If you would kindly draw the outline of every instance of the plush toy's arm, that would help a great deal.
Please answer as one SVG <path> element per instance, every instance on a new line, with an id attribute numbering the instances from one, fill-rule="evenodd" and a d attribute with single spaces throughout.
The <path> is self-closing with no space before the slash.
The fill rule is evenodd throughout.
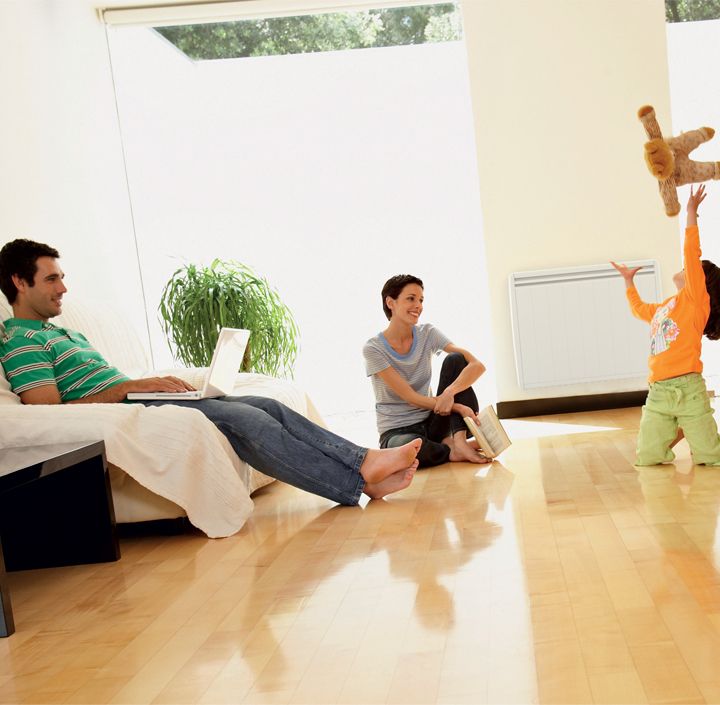
<path id="1" fill-rule="evenodd" d="M 720 179 L 720 162 L 698 162 L 689 158 L 688 153 L 701 144 L 711 139 L 715 133 L 714 129 L 710 127 L 702 127 L 698 129 L 683 133 L 676 137 L 669 138 L 667 141 L 670 147 L 674 151 L 676 164 L 674 173 L 676 185 L 678 186 L 690 183 L 699 183 L 709 180 Z"/>
<path id="2" fill-rule="evenodd" d="M 703 127 L 688 132 L 684 132 L 677 136 L 668 138 L 667 141 L 670 147 L 676 152 L 683 152 L 687 154 L 703 143 L 709 141 L 715 135 L 715 130 L 710 127 Z"/>
<path id="3" fill-rule="evenodd" d="M 644 105 L 638 111 L 638 117 L 642 123 L 649 139 L 654 139 L 663 137 L 652 106 Z"/>
<path id="4" fill-rule="evenodd" d="M 645 158 L 651 173 L 659 179 L 659 188 L 667 216 L 677 215 L 680 211 L 680 205 L 678 200 L 675 179 L 672 175 L 675 167 L 675 161 L 671 150 L 664 140 L 652 106 L 647 105 L 641 107 L 638 112 L 638 117 L 642 123 L 650 140 L 645 146 Z"/>

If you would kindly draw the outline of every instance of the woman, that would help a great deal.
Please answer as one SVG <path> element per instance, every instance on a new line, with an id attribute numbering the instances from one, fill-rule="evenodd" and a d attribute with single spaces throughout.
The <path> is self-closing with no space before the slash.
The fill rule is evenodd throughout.
<path id="1" fill-rule="evenodd" d="M 382 290 L 383 310 L 390 323 L 383 332 L 367 341 L 363 349 L 367 374 L 371 377 L 376 400 L 377 422 L 381 448 L 397 447 L 417 438 L 423 439 L 417 458 L 421 468 L 453 461 L 480 463 L 491 462 L 477 450 L 476 442 L 467 442 L 468 432 L 463 419 L 466 415 L 475 418 L 479 408 L 477 398 L 471 386 L 485 371 L 485 366 L 469 352 L 451 343 L 449 339 L 431 324 L 417 325 L 423 309 L 424 294 L 423 281 L 411 275 L 397 275 L 387 281 Z M 431 359 L 441 351 L 449 353 L 442 364 L 437 396 L 431 396 Z"/>

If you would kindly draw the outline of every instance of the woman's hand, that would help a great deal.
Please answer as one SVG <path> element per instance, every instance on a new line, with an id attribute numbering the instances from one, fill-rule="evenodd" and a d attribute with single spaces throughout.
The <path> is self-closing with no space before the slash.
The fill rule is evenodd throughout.
<path id="1" fill-rule="evenodd" d="M 444 416 L 448 415 L 453 412 L 454 399 L 454 395 L 447 389 L 435 398 L 435 405 L 433 409 L 434 413 Z"/>
<path id="2" fill-rule="evenodd" d="M 477 423 L 478 421 L 475 411 L 471 408 L 463 404 L 455 403 L 453 406 L 452 412 L 460 414 L 464 418 L 469 416 L 471 419 Z"/>
<path id="3" fill-rule="evenodd" d="M 635 275 L 642 267 L 641 266 L 630 268 L 622 264 L 619 264 L 613 261 L 609 262 L 621 275 L 625 281 L 626 287 L 629 288 L 633 285 L 633 279 Z"/>

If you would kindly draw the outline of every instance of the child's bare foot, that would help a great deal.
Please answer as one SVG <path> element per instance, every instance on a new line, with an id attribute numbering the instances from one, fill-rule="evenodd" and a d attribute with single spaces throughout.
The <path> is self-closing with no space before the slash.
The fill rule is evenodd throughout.
<path id="1" fill-rule="evenodd" d="M 418 466 L 418 462 L 416 459 L 411 466 L 402 470 L 396 471 L 381 481 L 376 483 L 366 483 L 362 491 L 372 499 L 379 499 L 387 495 L 404 489 L 410 485 L 413 479 Z"/>
<path id="2" fill-rule="evenodd" d="M 389 476 L 401 470 L 405 470 L 413 464 L 422 444 L 422 439 L 418 438 L 404 445 L 393 448 L 379 449 L 369 449 L 360 468 L 360 472 L 366 483 L 379 483 Z"/>
<path id="3" fill-rule="evenodd" d="M 676 437 L 670 445 L 670 448 L 672 448 L 684 438 L 684 432 L 682 428 L 679 428 Z"/>

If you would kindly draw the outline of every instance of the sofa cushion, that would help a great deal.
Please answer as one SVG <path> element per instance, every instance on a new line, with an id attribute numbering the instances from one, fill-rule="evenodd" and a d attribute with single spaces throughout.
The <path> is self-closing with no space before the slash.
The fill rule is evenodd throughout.
<path id="1" fill-rule="evenodd" d="M 81 332 L 109 363 L 130 377 L 137 377 L 141 371 L 146 371 L 151 367 L 145 349 L 137 331 L 124 315 L 110 306 L 66 301 L 63 305 L 63 313 L 51 321 L 56 325 Z"/>
<path id="2" fill-rule="evenodd" d="M 0 363 L 0 404 L 21 404 L 20 398 L 12 392 L 10 385 L 5 376 L 4 369 Z M 11 313 L 6 301 L 0 301 L 0 336 L 4 335 L 4 326 L 2 321 L 10 317 Z"/>
<path id="3" fill-rule="evenodd" d="M 9 383 L 6 378 L 1 364 L 0 366 L 0 404 L 21 404 L 20 398 L 12 391 Z"/>
<path id="4" fill-rule="evenodd" d="M 11 317 L 12 317 L 12 309 L 8 303 L 4 296 L 0 296 L 0 326 L 4 332 L 4 327 L 2 324 L 3 321 Z"/>

